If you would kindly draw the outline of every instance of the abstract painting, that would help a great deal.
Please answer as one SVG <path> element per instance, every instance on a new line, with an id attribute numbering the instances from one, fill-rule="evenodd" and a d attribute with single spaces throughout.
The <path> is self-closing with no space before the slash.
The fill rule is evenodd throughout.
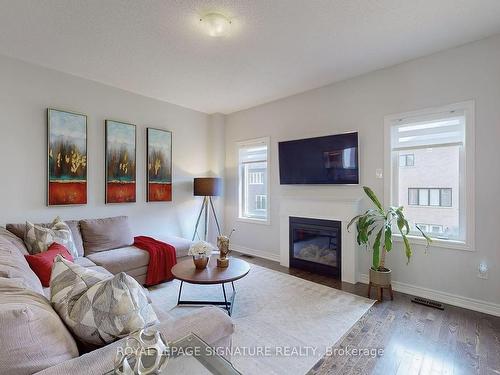
<path id="1" fill-rule="evenodd" d="M 151 128 L 147 128 L 147 202 L 163 202 L 172 200 L 172 133 L 169 131 Z"/>
<path id="2" fill-rule="evenodd" d="M 48 165 L 48 192 L 47 203 L 49 206 L 54 205 L 66 205 L 87 204 L 87 118 L 85 115 L 53 109 L 47 109 L 47 116 Z"/>
<path id="3" fill-rule="evenodd" d="M 136 201 L 136 126 L 134 125 L 116 121 L 106 120 L 105 127 L 106 161 L 105 165 L 106 171 L 106 203 L 128 203 Z"/>

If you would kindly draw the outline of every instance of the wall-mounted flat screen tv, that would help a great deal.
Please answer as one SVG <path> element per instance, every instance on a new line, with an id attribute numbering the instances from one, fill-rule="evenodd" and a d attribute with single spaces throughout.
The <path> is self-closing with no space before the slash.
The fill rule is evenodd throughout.
<path id="1" fill-rule="evenodd" d="M 358 132 L 348 133 L 304 139 L 281 142 L 279 142 L 279 158 L 280 184 L 284 185 L 291 184 L 359 184 L 359 165 Z"/>

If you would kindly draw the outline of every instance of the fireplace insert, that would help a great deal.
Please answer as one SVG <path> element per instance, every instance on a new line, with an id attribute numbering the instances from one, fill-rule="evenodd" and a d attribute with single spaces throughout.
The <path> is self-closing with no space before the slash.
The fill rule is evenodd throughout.
<path id="1" fill-rule="evenodd" d="M 341 221 L 294 217 L 289 217 L 289 225 L 290 267 L 297 268 L 320 274 L 331 276 L 341 280 Z"/>

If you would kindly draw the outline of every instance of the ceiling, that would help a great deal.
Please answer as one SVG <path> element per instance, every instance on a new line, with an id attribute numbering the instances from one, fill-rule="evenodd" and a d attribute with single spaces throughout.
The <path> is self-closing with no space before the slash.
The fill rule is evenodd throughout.
<path id="1" fill-rule="evenodd" d="M 217 1 L 171 0 L 0 0 L 0 53 L 137 93 L 208 113 L 230 113 L 442 50 L 486 37 L 500 32 L 500 0 L 221 0 Z M 233 19 L 230 37 L 212 38 L 202 33 L 198 16 L 210 11 L 220 11 Z"/>

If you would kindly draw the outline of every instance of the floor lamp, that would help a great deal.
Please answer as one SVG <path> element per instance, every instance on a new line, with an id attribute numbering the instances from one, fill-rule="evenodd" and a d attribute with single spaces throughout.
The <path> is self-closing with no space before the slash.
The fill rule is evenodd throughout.
<path id="1" fill-rule="evenodd" d="M 218 234 L 221 234 L 218 220 L 214 206 L 212 200 L 212 196 L 220 196 L 221 186 L 221 179 L 212 177 L 205 177 L 201 178 L 194 178 L 194 196 L 202 196 L 204 197 L 202 205 L 197 219 L 195 228 L 192 239 L 194 241 L 197 233 L 201 217 L 204 213 L 205 228 L 204 229 L 204 239 L 206 242 L 208 232 L 209 210 L 211 209 L 217 226 Z"/>

